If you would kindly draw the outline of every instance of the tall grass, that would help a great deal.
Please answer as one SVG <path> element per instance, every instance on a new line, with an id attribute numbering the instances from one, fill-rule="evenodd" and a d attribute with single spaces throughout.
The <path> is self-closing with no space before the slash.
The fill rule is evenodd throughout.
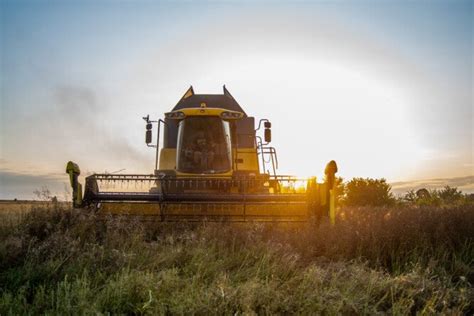
<path id="1" fill-rule="evenodd" d="M 197 314 L 296 313 L 357 314 L 391 313 L 396 314 L 419 313 L 445 313 L 452 314 L 473 313 L 474 253 L 474 206 L 446 208 L 343 209 L 334 228 L 327 223 L 298 225 L 206 223 L 201 224 L 151 223 L 120 217 L 100 219 L 93 213 L 62 208 L 56 205 L 46 209 L 37 209 L 24 216 L 20 222 L 3 229 L 0 238 L 0 315 L 41 313 L 64 314 L 104 313 L 137 314 L 193 313 Z"/>

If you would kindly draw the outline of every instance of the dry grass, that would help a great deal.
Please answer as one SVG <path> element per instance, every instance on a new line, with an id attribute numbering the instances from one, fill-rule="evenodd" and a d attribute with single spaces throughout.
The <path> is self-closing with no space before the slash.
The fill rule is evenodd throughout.
<path id="1" fill-rule="evenodd" d="M 0 228 L 14 225 L 20 223 L 27 213 L 28 214 L 31 210 L 40 208 L 49 207 L 52 202 L 36 201 L 20 201 L 4 200 L 0 200 Z"/>
<path id="2" fill-rule="evenodd" d="M 132 219 L 114 218 L 100 220 L 92 213 L 67 209 L 57 204 L 46 209 L 34 209 L 19 221 L 3 227 L 0 237 L 0 314 L 49 313 L 55 314 L 112 313 L 153 314 L 159 313 L 232 314 L 316 313 L 337 314 L 400 314 L 421 313 L 472 314 L 474 297 L 474 206 L 444 208 L 344 209 L 335 227 L 325 222 L 319 225 L 283 226 L 256 224 L 234 225 L 225 223 L 183 224 L 143 223 Z"/>

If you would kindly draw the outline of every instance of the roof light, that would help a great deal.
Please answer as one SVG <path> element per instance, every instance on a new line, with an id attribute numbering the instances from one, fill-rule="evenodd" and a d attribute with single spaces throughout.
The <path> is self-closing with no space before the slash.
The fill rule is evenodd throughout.
<path id="1" fill-rule="evenodd" d="M 239 112 L 229 111 L 225 111 L 220 114 L 220 115 L 222 119 L 238 119 L 242 117 L 243 115 L 243 114 Z"/>
<path id="2" fill-rule="evenodd" d="M 175 112 L 171 112 L 165 113 L 165 117 L 171 119 L 181 119 L 185 117 L 185 114 L 183 112 L 179 111 L 173 111 Z"/>

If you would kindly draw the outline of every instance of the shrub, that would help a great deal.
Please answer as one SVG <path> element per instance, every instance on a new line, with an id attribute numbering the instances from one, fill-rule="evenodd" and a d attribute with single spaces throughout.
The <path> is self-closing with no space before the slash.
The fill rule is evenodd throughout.
<path id="1" fill-rule="evenodd" d="M 446 186 L 442 189 L 434 192 L 437 192 L 435 193 L 443 202 L 447 204 L 450 203 L 454 203 L 462 200 L 464 196 L 463 197 L 462 191 L 459 190 L 455 187 Z"/>
<path id="2" fill-rule="evenodd" d="M 384 206 L 391 205 L 396 201 L 391 191 L 391 186 L 387 183 L 385 179 L 356 178 L 355 178 L 354 178 L 345 185 L 345 197 L 342 204 L 349 206 Z"/>
<path id="3" fill-rule="evenodd" d="M 405 194 L 402 200 L 405 202 L 423 206 L 440 206 L 461 205 L 468 204 L 470 201 L 467 195 L 465 195 L 459 190 L 455 187 L 446 186 L 442 189 L 438 190 L 434 189 L 435 190 L 420 189 L 416 191 L 410 190 Z"/>

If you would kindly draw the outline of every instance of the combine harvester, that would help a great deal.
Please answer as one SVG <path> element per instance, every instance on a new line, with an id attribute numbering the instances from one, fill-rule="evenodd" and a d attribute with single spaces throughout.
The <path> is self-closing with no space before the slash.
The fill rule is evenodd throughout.
<path id="1" fill-rule="evenodd" d="M 165 119 L 150 120 L 148 116 L 143 118 L 146 122 L 146 145 L 157 149 L 154 174 L 94 174 L 86 177 L 84 195 L 78 179 L 80 172 L 78 165 L 70 161 L 66 168 L 72 186 L 74 207 L 94 207 L 99 214 L 136 215 L 155 218 L 162 221 L 263 221 L 296 222 L 320 219 L 329 215 L 334 222 L 335 204 L 334 184 L 338 165 L 333 161 L 328 163 L 325 170 L 325 183 L 318 183 L 315 177 L 304 179 L 276 174 L 278 163 L 275 148 L 268 146 L 271 141 L 271 123 L 266 119 L 261 119 L 256 126 L 254 117 L 248 116 L 224 86 L 224 93 L 220 95 L 196 95 L 191 86 L 171 112 L 165 113 Z M 156 141 L 152 144 L 153 123 L 158 127 Z M 161 131 L 163 134 L 163 148 L 159 148 Z M 263 129 L 263 139 L 259 136 Z"/>

